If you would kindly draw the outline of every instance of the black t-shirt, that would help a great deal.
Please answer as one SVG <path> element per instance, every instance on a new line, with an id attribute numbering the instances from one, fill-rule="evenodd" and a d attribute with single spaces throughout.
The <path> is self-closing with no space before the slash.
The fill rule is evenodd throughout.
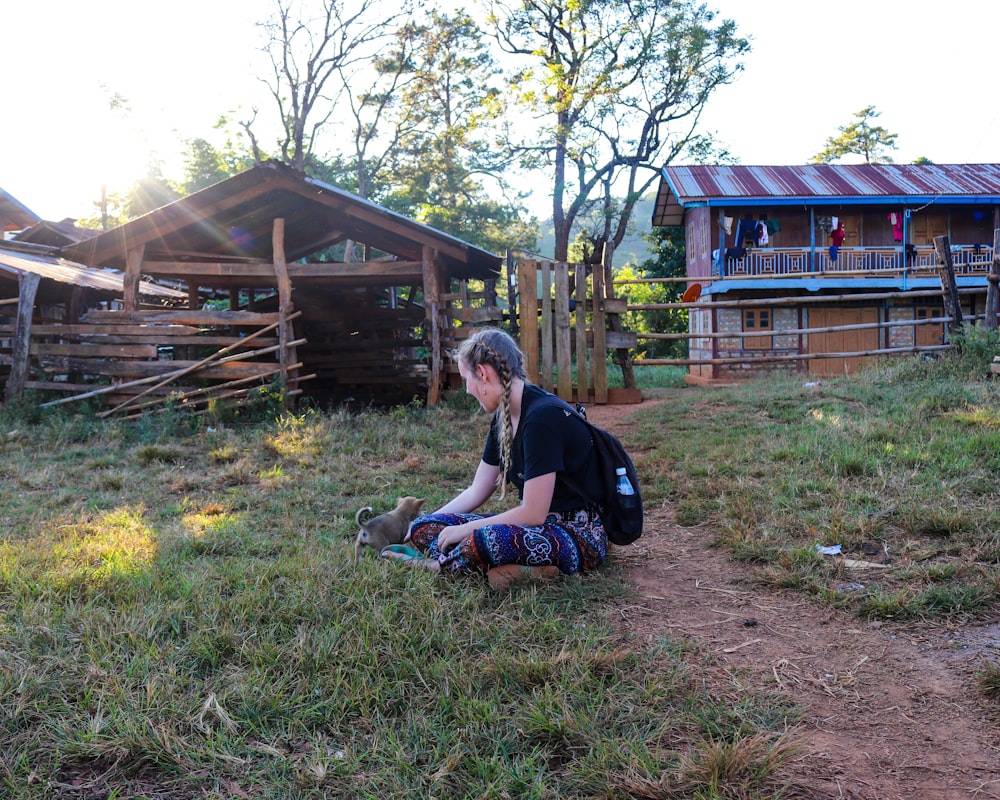
<path id="1" fill-rule="evenodd" d="M 602 490 L 592 440 L 587 425 L 566 402 L 532 384 L 525 384 L 522 397 L 520 422 L 513 442 L 511 467 L 506 478 L 516 486 L 522 499 L 525 480 L 553 472 L 558 473 L 549 511 L 564 512 L 595 505 L 595 500 L 584 500 L 565 483 L 565 475 L 571 476 L 576 483 L 584 488 L 589 498 L 601 498 Z M 485 463 L 500 466 L 500 420 L 499 411 L 493 417 L 482 458 Z"/>

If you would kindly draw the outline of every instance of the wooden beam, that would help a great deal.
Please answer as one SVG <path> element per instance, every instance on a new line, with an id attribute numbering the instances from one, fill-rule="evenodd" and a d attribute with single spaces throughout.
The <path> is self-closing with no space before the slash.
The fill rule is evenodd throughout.
<path id="1" fill-rule="evenodd" d="M 144 263 L 144 274 L 162 277 L 182 277 L 195 276 L 208 279 L 220 277 L 274 279 L 275 275 L 272 262 L 256 262 L 174 261 L 148 262 Z M 409 260 L 376 261 L 346 263 L 336 262 L 293 263 L 286 266 L 290 277 L 354 278 L 380 276 L 392 277 L 421 275 L 422 262 Z"/>
<path id="2" fill-rule="evenodd" d="M 523 260 L 518 265 L 518 290 L 519 294 L 517 306 L 511 306 L 512 315 L 516 307 L 519 315 L 520 345 L 525 358 L 525 367 L 529 380 L 537 385 L 539 381 L 539 353 L 537 261 Z"/>
<path id="3" fill-rule="evenodd" d="M 588 365 L 587 327 L 586 268 L 585 264 L 576 264 L 575 269 L 575 310 L 576 332 L 575 338 L 576 356 L 576 372 L 577 398 L 578 402 L 585 402 L 590 396 L 590 385 Z"/>
<path id="4" fill-rule="evenodd" d="M 942 285 L 942 292 L 945 314 L 951 318 L 947 328 L 950 336 L 963 328 L 961 303 L 956 284 L 949 237 L 944 235 L 934 237 L 934 245 L 939 261 L 939 274 Z"/>
<path id="5" fill-rule="evenodd" d="M 56 343 L 34 342 L 30 344 L 30 353 L 40 355 L 59 355 L 74 356 L 86 358 L 102 357 L 121 358 L 136 358 L 151 359 L 157 357 L 157 349 L 155 345 L 149 344 L 107 344 L 85 343 Z"/>
<path id="6" fill-rule="evenodd" d="M 292 289 L 285 254 L 285 218 L 274 218 L 272 225 L 272 241 L 273 267 L 278 288 L 279 308 L 279 320 L 278 324 L 280 379 L 283 392 L 293 388 L 289 384 L 289 364 L 296 360 L 295 354 L 289 352 L 289 343 L 292 338 L 290 328 L 289 317 L 294 311 L 292 303 Z"/>
<path id="7" fill-rule="evenodd" d="M 552 262 L 547 261 L 542 264 L 541 271 L 542 281 L 539 301 L 541 305 L 540 338 L 541 357 L 540 362 L 539 385 L 548 392 L 553 390 L 553 355 L 554 351 L 552 313 Z"/>
<path id="8" fill-rule="evenodd" d="M 1000 291 L 1000 228 L 996 228 L 994 232 L 993 258 L 988 276 L 984 326 L 988 330 L 995 330 L 998 326 L 997 318 L 1000 302 L 998 295 Z"/>
<path id="9" fill-rule="evenodd" d="M 573 378 L 571 353 L 569 293 L 569 265 L 565 262 L 557 262 L 555 266 L 555 288 L 556 306 L 554 310 L 554 332 L 555 336 L 557 393 L 559 397 L 571 403 L 573 398 Z"/>
<path id="10" fill-rule="evenodd" d="M 440 402 L 443 358 L 440 325 L 440 309 L 442 289 L 436 254 L 433 248 L 425 245 L 422 249 L 422 276 L 427 317 L 430 334 L 431 362 L 427 390 L 427 405 L 433 406 Z"/>
<path id="11" fill-rule="evenodd" d="M 85 318 L 90 321 L 101 323 L 136 324 L 144 325 L 155 324 L 201 325 L 254 326 L 271 324 L 278 321 L 278 314 L 271 312 L 267 313 L 208 309 L 180 309 L 171 311 L 157 310 L 141 310 L 134 312 L 93 310 L 88 312 Z"/>
<path id="12" fill-rule="evenodd" d="M 30 272 L 20 272 L 19 277 L 19 296 L 14 338 L 12 344 L 12 364 L 6 387 L 6 398 L 7 402 L 21 398 L 28 373 L 31 330 L 35 300 L 41 276 Z"/>
<path id="13" fill-rule="evenodd" d="M 126 255 L 126 265 L 123 278 L 123 304 L 125 312 L 132 312 L 137 310 L 139 306 L 139 286 L 141 278 L 143 257 L 144 257 L 144 244 L 129 250 Z"/>

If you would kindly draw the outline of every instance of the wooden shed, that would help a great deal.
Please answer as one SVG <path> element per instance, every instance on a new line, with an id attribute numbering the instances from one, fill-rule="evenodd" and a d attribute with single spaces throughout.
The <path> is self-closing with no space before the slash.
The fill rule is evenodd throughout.
<path id="1" fill-rule="evenodd" d="M 124 277 L 120 299 L 68 312 L 64 337 L 45 328 L 48 339 L 76 348 L 61 362 L 62 374 L 52 379 L 53 364 L 30 360 L 28 369 L 49 388 L 60 383 L 68 394 L 94 394 L 94 388 L 79 377 L 88 375 L 108 398 L 134 409 L 147 405 L 152 395 L 180 397 L 184 402 L 205 402 L 213 396 L 233 396 L 265 381 L 278 382 L 287 395 L 305 394 L 318 403 L 397 404 L 419 398 L 435 403 L 452 370 L 447 353 L 462 335 L 459 324 L 499 321 L 494 284 L 502 260 L 497 256 L 278 163 L 266 162 L 102 234 L 58 248 L 55 255 L 75 263 L 117 271 Z M 184 301 L 153 306 L 140 295 L 141 280 L 181 293 Z M 99 343 L 143 347 L 142 356 L 91 357 L 87 350 Z M 130 402 L 128 395 L 141 396 L 143 403 Z"/>
<path id="2" fill-rule="evenodd" d="M 948 319 L 943 310 L 938 239 L 946 237 L 964 317 L 984 314 L 988 277 L 994 257 L 994 230 L 1000 227 L 1000 164 L 919 165 L 879 164 L 844 165 L 816 164 L 797 166 L 672 166 L 664 167 L 652 224 L 685 227 L 687 278 L 701 287 L 701 301 L 690 309 L 691 357 L 690 383 L 726 382 L 777 370 L 806 371 L 815 375 L 845 374 L 884 355 L 943 348 Z"/>

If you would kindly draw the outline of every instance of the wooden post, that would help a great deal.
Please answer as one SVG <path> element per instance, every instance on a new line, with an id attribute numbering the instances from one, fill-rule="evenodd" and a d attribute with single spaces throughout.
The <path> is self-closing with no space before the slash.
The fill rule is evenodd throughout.
<path id="1" fill-rule="evenodd" d="M 997 314 L 1000 303 L 998 296 L 1000 289 L 1000 228 L 996 228 L 994 232 L 993 257 L 988 278 L 985 313 L 984 328 L 988 330 L 996 330 L 998 326 Z"/>
<path id="2" fill-rule="evenodd" d="M 961 303 L 956 284 L 952 257 L 950 249 L 950 241 L 948 235 L 934 236 L 934 245 L 939 261 L 939 273 L 942 285 L 943 300 L 946 316 L 952 317 L 947 327 L 950 336 L 963 328 L 963 315 Z"/>
<path id="3" fill-rule="evenodd" d="M 518 298 L 517 285 L 519 280 L 516 272 L 517 266 L 512 250 L 506 251 L 506 269 L 507 295 L 509 314 L 509 326 L 511 335 L 515 340 L 519 339 L 519 329 Z"/>
<path id="4" fill-rule="evenodd" d="M 573 402 L 573 381 L 571 357 L 569 267 L 566 262 L 559 262 L 555 265 L 555 291 L 554 330 L 556 353 L 556 375 L 557 395 L 568 402 Z"/>
<path id="5" fill-rule="evenodd" d="M 520 346 L 525 358 L 525 369 L 531 383 L 539 384 L 539 349 L 537 271 L 537 262 L 525 260 L 518 264 L 519 305 L 518 310 L 520 337 Z"/>
<path id="6" fill-rule="evenodd" d="M 134 312 L 140 308 L 139 287 L 141 276 L 141 271 L 144 254 L 144 244 L 139 247 L 128 251 L 126 255 L 126 266 L 123 278 L 123 307 L 125 312 Z"/>
<path id="7" fill-rule="evenodd" d="M 577 264 L 575 285 L 576 299 L 575 311 L 576 331 L 576 372 L 577 388 L 576 401 L 583 403 L 588 402 L 590 385 L 588 367 L 588 352 L 586 332 L 587 308 L 586 292 L 587 278 L 586 264 Z"/>
<path id="8" fill-rule="evenodd" d="M 553 335 L 552 312 L 552 262 L 547 261 L 542 264 L 542 277 L 540 297 L 541 309 L 540 336 L 541 358 L 539 380 L 539 385 L 544 389 L 551 392 L 553 388 Z"/>
<path id="9" fill-rule="evenodd" d="M 40 276 L 34 273 L 22 272 L 19 276 L 19 294 L 17 315 L 12 346 L 12 365 L 6 388 L 6 402 L 21 399 L 28 372 L 31 329 L 35 299 L 40 281 Z"/>
<path id="10" fill-rule="evenodd" d="M 277 284 L 279 305 L 278 318 L 280 376 L 284 401 L 287 406 L 288 392 L 296 388 L 295 382 L 289 375 L 289 366 L 297 361 L 297 354 L 291 343 L 294 338 L 292 334 L 290 317 L 294 311 L 292 297 L 292 288 L 287 266 L 284 242 L 285 218 L 274 218 L 272 225 L 272 243 L 273 261 Z"/>
<path id="11" fill-rule="evenodd" d="M 428 378 L 427 397 L 427 406 L 433 406 L 440 402 L 443 371 L 442 339 L 440 328 L 440 314 L 442 289 L 440 275 L 437 267 L 434 249 L 426 244 L 422 249 L 422 271 L 426 318 L 428 323 L 431 354 L 430 374 Z"/>

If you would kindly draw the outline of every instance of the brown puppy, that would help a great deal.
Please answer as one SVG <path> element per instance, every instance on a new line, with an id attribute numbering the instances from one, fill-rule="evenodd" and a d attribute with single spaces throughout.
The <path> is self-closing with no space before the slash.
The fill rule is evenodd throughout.
<path id="1" fill-rule="evenodd" d="M 365 512 L 372 513 L 372 507 L 364 507 L 358 510 L 355 520 L 360 529 L 357 535 L 355 545 L 355 561 L 360 559 L 363 547 L 367 545 L 380 552 L 386 545 L 402 543 L 412 521 L 418 516 L 425 499 L 409 496 L 397 498 L 397 506 L 389 512 L 362 521 L 362 517 Z"/>

